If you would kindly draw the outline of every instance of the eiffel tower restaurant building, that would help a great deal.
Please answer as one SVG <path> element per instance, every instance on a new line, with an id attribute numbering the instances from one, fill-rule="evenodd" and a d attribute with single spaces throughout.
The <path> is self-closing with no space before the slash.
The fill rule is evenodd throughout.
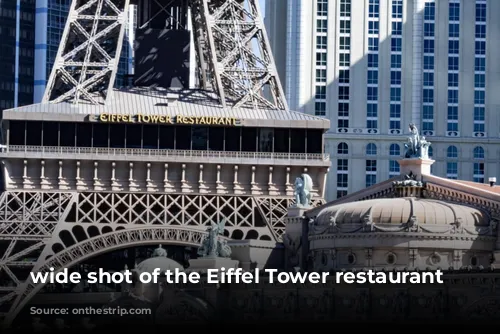
<path id="1" fill-rule="evenodd" d="M 68 240 L 63 238 L 57 242 L 63 249 L 79 242 L 81 236 L 76 236 L 78 230 L 86 237 L 117 230 L 155 225 L 188 226 L 204 230 L 207 223 L 227 218 L 226 236 L 238 240 L 279 241 L 285 227 L 286 209 L 292 204 L 294 179 L 305 172 L 313 178 L 313 198 L 316 203 L 323 203 L 325 182 L 330 162 L 329 155 L 323 152 L 323 134 L 329 127 L 329 122 L 321 118 L 290 111 L 242 108 L 238 109 L 221 107 L 216 96 L 204 91 L 131 88 L 115 91 L 112 103 L 103 105 L 60 103 L 42 103 L 4 111 L 2 125 L 5 136 L 5 146 L 2 151 L 6 193 L 27 195 L 36 193 L 75 196 L 74 209 L 68 209 L 65 216 L 57 216 L 65 221 Z M 28 236 L 50 237 L 53 227 L 42 230 L 23 231 Z"/>
<path id="2" fill-rule="evenodd" d="M 293 203 L 293 182 L 304 172 L 313 178 L 313 200 L 316 205 L 324 203 L 324 187 L 330 163 L 329 155 L 323 152 L 323 133 L 330 127 L 327 120 L 291 111 L 242 108 L 234 109 L 221 107 L 216 96 L 203 91 L 130 88 L 115 91 L 112 103 L 105 105 L 58 103 L 42 103 L 4 111 L 2 125 L 6 143 L 1 152 L 6 189 L 1 196 L 2 210 L 1 242 L 4 250 L 14 243 L 15 254 L 31 247 L 35 249 L 14 259 L 11 267 L 28 275 L 27 268 L 72 267 L 76 270 L 90 270 L 101 267 L 114 271 L 133 266 L 147 257 L 148 247 L 164 244 L 169 247 L 169 256 L 182 264 L 194 256 L 209 223 L 227 219 L 224 236 L 236 242 L 233 253 L 243 266 L 249 267 L 261 259 L 260 267 L 273 261 L 280 267 L 284 250 L 279 243 L 285 230 L 287 210 Z M 21 284 L 4 275 L 5 288 L 12 289 Z M 108 235 L 114 239 L 113 244 L 102 242 Z M 87 249 L 90 253 L 74 254 L 76 249 Z M 123 249 L 129 249 L 128 256 L 122 258 Z M 101 293 L 110 287 L 98 287 Z"/>

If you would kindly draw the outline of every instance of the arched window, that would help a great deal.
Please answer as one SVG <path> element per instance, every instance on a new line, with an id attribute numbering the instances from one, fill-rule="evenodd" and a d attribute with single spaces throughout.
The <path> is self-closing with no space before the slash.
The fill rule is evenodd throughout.
<path id="1" fill-rule="evenodd" d="M 390 145 L 390 156 L 400 156 L 400 148 L 399 144 L 396 144 L 394 143 Z"/>
<path id="2" fill-rule="evenodd" d="M 484 149 L 481 147 L 479 146 L 474 148 L 474 152 L 473 153 L 474 159 L 484 159 L 485 157 Z"/>
<path id="3" fill-rule="evenodd" d="M 377 148 L 375 144 L 373 143 L 369 143 L 366 148 L 366 155 L 377 155 Z"/>
<path id="4" fill-rule="evenodd" d="M 389 163 L 389 174 L 391 178 L 400 174 L 400 167 L 398 161 L 394 160 L 390 160 Z M 401 156 L 400 145 L 394 143 L 390 145 L 390 147 L 389 152 L 391 157 L 399 157 Z"/>
<path id="5" fill-rule="evenodd" d="M 447 164 L 447 178 L 450 179 L 458 179 L 458 162 L 456 161 L 448 161 Z M 455 159 L 458 158 L 458 150 L 456 146 L 449 146 L 447 149 L 447 158 L 451 159 Z"/>
<path id="6" fill-rule="evenodd" d="M 366 187 L 369 187 L 373 185 L 377 182 L 377 160 L 375 159 L 368 159 L 370 160 L 366 160 Z M 369 156 L 376 156 L 377 154 L 377 146 L 373 143 L 369 143 L 366 148 L 366 155 Z"/>
<path id="7" fill-rule="evenodd" d="M 447 158 L 458 158 L 458 150 L 456 146 L 449 146 L 447 149 Z"/>
<path id="8" fill-rule="evenodd" d="M 347 155 L 348 153 L 348 145 L 344 142 L 342 142 L 338 144 L 338 152 L 336 152 L 340 155 Z"/>
<path id="9" fill-rule="evenodd" d="M 473 178 L 474 182 L 483 183 L 484 183 L 485 179 L 484 177 L 485 173 L 485 166 L 484 162 L 480 161 L 478 161 L 473 163 Z M 483 148 L 479 146 L 478 146 L 474 148 L 473 154 L 473 158 L 477 160 L 484 160 L 485 158 L 485 153 Z"/>

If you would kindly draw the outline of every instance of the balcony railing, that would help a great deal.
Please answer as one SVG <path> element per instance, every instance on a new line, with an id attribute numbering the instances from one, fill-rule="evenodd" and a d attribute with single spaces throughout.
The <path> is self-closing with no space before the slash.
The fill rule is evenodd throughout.
<path id="1" fill-rule="evenodd" d="M 147 160 L 151 158 L 155 159 L 162 158 L 199 158 L 200 160 L 213 158 L 230 159 L 274 160 L 285 161 L 291 160 L 308 161 L 321 161 L 326 162 L 330 161 L 330 155 L 327 153 L 314 154 L 306 153 L 284 153 L 262 152 L 246 152 L 216 151 L 184 150 L 124 148 L 97 148 L 75 147 L 34 146 L 14 145 L 2 146 L 1 154 L 18 153 L 45 155 L 89 155 L 100 156 L 103 158 L 111 158 L 115 157 L 120 158 L 132 157 Z"/>

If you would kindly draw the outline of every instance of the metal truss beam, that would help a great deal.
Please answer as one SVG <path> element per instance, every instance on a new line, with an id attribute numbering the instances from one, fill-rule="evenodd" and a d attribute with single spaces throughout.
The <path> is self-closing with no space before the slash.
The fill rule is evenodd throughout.
<path id="1" fill-rule="evenodd" d="M 43 102 L 57 103 L 67 101 L 77 104 L 83 101 L 93 104 L 102 104 L 110 97 L 115 79 L 121 52 L 129 4 L 129 0 L 73 0 L 69 12 L 68 18 L 51 74 L 49 78 L 44 96 Z"/>
<path id="2" fill-rule="evenodd" d="M 285 97 L 278 75 L 260 11 L 258 0 L 230 0 L 218 1 L 198 0 L 193 2 L 192 12 L 197 44 L 198 59 L 208 63 L 209 74 L 202 74 L 202 78 L 211 77 L 212 87 L 218 94 L 222 105 L 237 108 L 244 107 L 270 109 L 288 109 Z M 266 98 L 265 94 L 269 94 L 270 100 Z M 205 64 L 199 63 L 200 68 Z"/>
<path id="3" fill-rule="evenodd" d="M 222 1 L 192 0 L 190 4 L 194 33 L 195 48 L 197 56 L 201 88 L 210 89 L 217 93 L 222 107 L 273 109 L 288 110 L 287 102 L 279 79 L 260 11 L 258 0 L 226 0 Z M 83 102 L 94 104 L 102 104 L 109 100 L 118 68 L 129 4 L 129 0 L 73 0 L 68 19 L 53 69 L 49 78 L 43 102 L 57 103 L 67 101 L 77 104 Z M 170 2 L 161 2 L 162 12 Z"/>
<path id="4" fill-rule="evenodd" d="M 23 191 L 13 192 L 8 191 L 0 196 L 0 249 L 0 306 L 9 308 L 4 323 L 9 324 L 28 301 L 41 287 L 33 285 L 25 273 L 31 271 L 44 271 L 51 267 L 58 269 L 74 265 L 89 257 L 120 248 L 162 242 L 196 247 L 200 243 L 208 223 L 226 218 L 225 236 L 231 239 L 254 239 L 280 241 L 284 231 L 287 208 L 294 203 L 291 198 L 162 193 L 114 193 L 92 192 L 88 193 L 66 192 Z M 315 205 L 322 204 L 323 200 L 315 200 Z"/>
<path id="5" fill-rule="evenodd" d="M 125 229 L 99 235 L 80 242 L 57 253 L 49 256 L 47 260 L 42 260 L 46 257 L 44 255 L 33 269 L 34 271 L 44 273 L 49 272 L 52 267 L 55 273 L 65 268 L 69 268 L 90 258 L 104 253 L 129 247 L 157 244 L 167 241 L 171 244 L 199 247 L 206 232 L 194 229 L 179 227 L 157 227 L 149 228 L 141 227 L 143 228 Z M 15 302 L 5 320 L 10 323 L 13 319 L 23 308 L 32 297 L 43 288 L 47 284 L 34 284 L 30 278 L 19 286 L 23 287 L 17 290 L 19 294 Z"/>

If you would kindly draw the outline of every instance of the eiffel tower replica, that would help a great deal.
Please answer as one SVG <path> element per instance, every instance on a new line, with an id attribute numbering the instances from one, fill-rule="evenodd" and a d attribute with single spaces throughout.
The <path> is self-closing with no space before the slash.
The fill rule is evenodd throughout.
<path id="1" fill-rule="evenodd" d="M 287 208 L 294 203 L 293 186 L 295 178 L 305 173 L 312 177 L 313 205 L 323 203 L 330 158 L 323 152 L 323 134 L 330 126 L 328 120 L 289 110 L 276 69 L 257 0 L 194 0 L 190 1 L 142 0 L 73 0 L 61 42 L 42 102 L 4 111 L 2 124 L 3 142 L 1 155 L 4 190 L 0 198 L 0 310 L 4 324 L 9 325 L 44 285 L 32 283 L 29 273 L 69 268 L 91 257 L 122 248 L 167 243 L 198 247 L 210 222 L 226 219 L 225 235 L 230 239 L 268 241 L 270 249 L 281 240 Z M 115 89 L 115 80 L 127 25 L 128 12 L 132 4 L 137 6 L 137 18 L 134 83 Z"/>

